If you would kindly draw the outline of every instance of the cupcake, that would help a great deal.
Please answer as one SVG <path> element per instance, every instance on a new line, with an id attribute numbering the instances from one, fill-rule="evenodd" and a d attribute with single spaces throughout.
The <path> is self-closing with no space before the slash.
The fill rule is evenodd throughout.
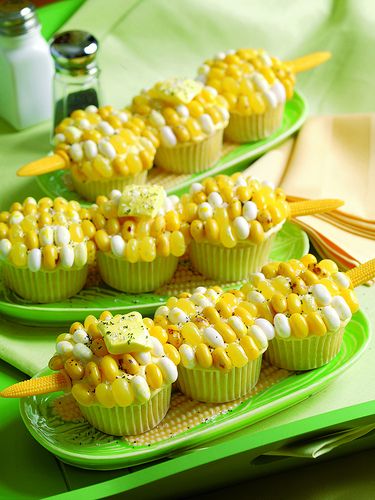
<path id="1" fill-rule="evenodd" d="M 189 225 L 192 239 L 189 249 L 190 260 L 195 269 L 205 276 L 220 281 L 235 281 L 245 279 L 250 273 L 258 270 L 267 261 L 274 238 L 289 215 L 289 206 L 281 189 L 273 189 L 270 185 L 240 174 L 230 176 L 220 175 L 191 185 L 190 193 L 181 197 L 183 218 Z"/>
<path id="2" fill-rule="evenodd" d="M 200 83 L 192 80 L 172 79 L 158 83 L 148 91 L 135 97 L 130 108 L 132 112 L 141 116 L 146 122 L 148 129 L 161 140 L 155 158 L 155 164 L 167 171 L 180 174 L 189 174 L 207 170 L 217 162 L 221 154 L 223 131 L 227 125 L 229 116 L 226 102 L 213 87 L 204 86 Z"/>
<path id="3" fill-rule="evenodd" d="M 161 186 L 140 186 L 132 185 L 126 187 L 123 192 L 115 191 L 111 193 L 110 200 L 102 196 L 98 197 L 92 213 L 93 221 L 96 227 L 95 242 L 97 246 L 97 263 L 100 274 L 104 282 L 115 289 L 130 293 L 141 293 L 155 290 L 171 279 L 176 269 L 178 260 L 186 251 L 188 239 L 188 223 L 182 223 L 179 205 L 179 199 L 175 196 L 168 197 Z"/>
<path id="4" fill-rule="evenodd" d="M 285 101 L 292 98 L 295 80 L 295 76 L 289 67 L 263 50 L 249 49 L 240 49 L 220 53 L 212 59 L 205 62 L 199 69 L 198 79 L 208 86 L 216 89 L 220 95 L 224 97 L 228 103 L 230 115 L 229 124 L 225 131 L 225 138 L 231 141 L 242 143 L 260 140 L 268 137 L 280 128 L 283 116 Z"/>
<path id="5" fill-rule="evenodd" d="M 165 306 L 159 307 L 155 314 L 154 327 L 167 331 L 168 339 L 165 348 L 170 356 L 178 365 L 178 387 L 184 394 L 193 399 L 205 402 L 215 403 L 226 402 L 237 399 L 248 394 L 258 381 L 261 365 L 262 354 L 266 350 L 268 342 L 267 338 L 268 332 L 266 327 L 256 325 L 253 314 L 257 312 L 256 307 L 245 301 L 243 293 L 236 290 L 224 293 L 218 286 L 210 289 L 199 287 L 192 294 L 184 293 L 177 297 L 170 297 Z"/>
<path id="6" fill-rule="evenodd" d="M 264 266 L 261 273 L 257 273 L 251 276 L 248 283 L 242 287 L 242 291 L 249 302 L 256 306 L 259 317 L 273 325 L 276 336 L 270 341 L 265 357 L 273 365 L 290 370 L 309 370 L 325 365 L 337 355 L 341 346 L 345 327 L 359 307 L 348 275 L 339 271 L 336 264 L 327 258 L 318 262 L 314 255 L 309 254 L 298 260 L 294 259 L 283 263 L 274 262 Z"/>
<path id="7" fill-rule="evenodd" d="M 54 139 L 56 146 L 55 152 L 64 158 L 71 171 L 71 175 L 74 188 L 78 193 L 89 201 L 94 201 L 100 194 L 107 195 L 114 189 L 122 190 L 127 184 L 143 184 L 146 180 L 147 172 L 152 166 L 155 154 L 159 141 L 155 135 L 145 127 L 145 122 L 138 117 L 133 116 L 127 111 L 117 111 L 110 106 L 98 108 L 89 105 L 85 110 L 75 110 L 70 117 L 64 119 L 56 128 Z"/>
<path id="8" fill-rule="evenodd" d="M 143 433 L 156 426 L 164 417 L 169 407 L 172 383 L 177 379 L 177 367 L 166 355 L 162 343 L 155 337 L 151 336 L 139 312 L 113 316 L 107 311 L 102 313 L 98 321 L 92 314 L 86 318 L 83 324 L 76 322 L 71 325 L 69 333 L 59 335 L 56 340 L 56 353 L 49 362 L 49 367 L 53 370 L 62 370 L 71 383 L 71 392 L 85 418 L 97 429 L 108 434 L 117 435 L 133 435 Z"/>
<path id="9" fill-rule="evenodd" d="M 76 201 L 68 201 L 60 197 L 53 200 L 46 197 L 37 202 L 34 198 L 29 197 L 22 203 L 13 203 L 9 211 L 0 212 L 0 257 L 3 263 L 3 278 L 6 285 L 21 297 L 30 301 L 43 303 L 63 300 L 79 292 L 84 286 L 88 270 L 88 264 L 92 262 L 95 245 L 92 240 L 95 232 L 95 227 L 91 221 L 90 211 L 83 207 Z"/>

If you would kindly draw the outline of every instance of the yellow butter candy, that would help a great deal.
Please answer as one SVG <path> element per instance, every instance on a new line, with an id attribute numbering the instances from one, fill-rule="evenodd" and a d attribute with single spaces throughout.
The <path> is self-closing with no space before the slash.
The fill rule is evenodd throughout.
<path id="1" fill-rule="evenodd" d="M 99 322 L 98 327 L 103 336 L 108 351 L 112 354 L 120 354 L 134 352 L 151 351 L 152 346 L 149 333 L 144 325 L 141 314 L 137 312 L 133 312 L 123 315 L 117 315 L 107 320 L 103 320 Z"/>

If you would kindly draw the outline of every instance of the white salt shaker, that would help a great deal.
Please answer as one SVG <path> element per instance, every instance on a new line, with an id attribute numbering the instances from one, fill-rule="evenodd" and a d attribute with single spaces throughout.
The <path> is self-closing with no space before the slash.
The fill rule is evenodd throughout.
<path id="1" fill-rule="evenodd" d="M 52 114 L 52 82 L 54 69 L 48 45 L 40 33 L 41 28 L 33 4 L 22 0 L 7 0 L 0 4 L 0 115 L 15 128 L 19 130 L 26 128 L 51 118 Z"/>

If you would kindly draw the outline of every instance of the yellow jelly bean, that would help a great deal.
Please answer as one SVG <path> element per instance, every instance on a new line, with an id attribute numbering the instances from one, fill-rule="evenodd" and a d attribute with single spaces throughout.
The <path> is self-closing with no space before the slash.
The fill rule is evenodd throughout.
<path id="1" fill-rule="evenodd" d="M 49 361 L 48 366 L 51 370 L 57 371 L 63 369 L 64 365 L 64 363 L 62 357 L 58 355 L 54 355 Z"/>
<path id="2" fill-rule="evenodd" d="M 306 320 L 310 334 L 313 335 L 321 336 L 325 334 L 327 330 L 327 328 L 319 312 L 311 312 L 306 315 Z"/>
<path id="3" fill-rule="evenodd" d="M 208 241 L 213 242 L 217 242 L 219 239 L 220 231 L 218 222 L 213 218 L 211 218 L 206 221 L 205 226 L 205 235 Z"/>
<path id="4" fill-rule="evenodd" d="M 199 242 L 203 241 L 204 237 L 204 225 L 202 221 L 198 219 L 194 219 L 190 227 L 190 232 L 192 237 L 195 241 Z"/>
<path id="5" fill-rule="evenodd" d="M 146 366 L 145 375 L 146 373 L 146 380 L 148 384 L 151 389 L 157 389 L 161 387 L 163 383 L 163 377 L 162 373 L 160 369 L 156 364 L 152 363 L 151 363 Z"/>
<path id="6" fill-rule="evenodd" d="M 353 314 L 359 310 L 359 302 L 353 290 L 351 289 L 345 289 L 341 291 L 341 296 L 343 297 L 350 309 Z"/>
<path id="7" fill-rule="evenodd" d="M 108 252 L 110 249 L 110 239 L 107 233 L 104 229 L 101 229 L 96 232 L 94 237 L 96 245 L 97 245 L 98 249 L 102 251 L 103 252 Z"/>
<path id="8" fill-rule="evenodd" d="M 236 367 L 240 368 L 247 364 L 248 362 L 248 358 L 242 346 L 236 343 L 231 343 L 227 345 L 226 351 L 234 367 Z"/>
<path id="9" fill-rule="evenodd" d="M 306 270 L 301 273 L 300 276 L 306 284 L 306 285 L 310 286 L 319 282 L 319 280 L 318 276 L 311 271 L 310 270 Z"/>
<path id="10" fill-rule="evenodd" d="M 131 239 L 135 237 L 136 227 L 134 221 L 126 220 L 123 224 L 121 231 L 121 233 L 125 241 L 129 241 Z"/>
<path id="11" fill-rule="evenodd" d="M 84 236 L 89 237 L 87 238 L 91 239 L 95 236 L 96 230 L 96 229 L 93 223 L 89 220 L 86 220 L 86 219 L 82 221 L 82 229 Z"/>
<path id="12" fill-rule="evenodd" d="M 39 218 L 38 223 L 39 228 L 53 224 L 52 223 L 52 217 L 49 213 L 45 212 L 41 213 Z"/>
<path id="13" fill-rule="evenodd" d="M 98 402 L 103 406 L 107 408 L 111 408 L 115 406 L 116 404 L 112 390 L 112 386 L 107 383 L 100 383 L 95 389 L 95 396 Z"/>
<path id="14" fill-rule="evenodd" d="M 208 306 L 203 309 L 202 314 L 206 317 L 209 322 L 209 323 L 214 324 L 219 321 L 221 321 L 221 318 L 219 313 L 216 308 L 212 306 Z"/>
<path id="15" fill-rule="evenodd" d="M 293 336 L 297 338 L 303 338 L 307 337 L 309 332 L 309 328 L 306 320 L 304 316 L 298 313 L 294 313 L 290 316 L 289 320 L 292 333 Z"/>
<path id="16" fill-rule="evenodd" d="M 24 233 L 20 225 L 16 224 L 14 224 L 10 226 L 9 231 L 9 240 L 10 240 L 12 244 L 21 243 L 23 242 L 24 234 Z"/>
<path id="17" fill-rule="evenodd" d="M 144 319 L 143 317 L 143 322 L 146 328 L 149 329 L 153 327 L 154 325 L 154 321 L 150 318 L 145 317 Z"/>
<path id="18" fill-rule="evenodd" d="M 255 304 L 245 301 L 243 302 L 241 302 L 241 307 L 245 309 L 254 317 L 257 315 L 257 308 Z"/>
<path id="19" fill-rule="evenodd" d="M 171 254 L 177 257 L 180 257 L 184 255 L 186 251 L 186 245 L 185 240 L 183 234 L 179 231 L 176 230 L 171 233 L 170 238 L 170 248 Z"/>
<path id="20" fill-rule="evenodd" d="M 102 381 L 100 369 L 96 363 L 92 361 L 91 361 L 89 362 L 88 362 L 85 368 L 85 378 L 87 382 L 91 385 L 95 387 Z"/>
<path id="21" fill-rule="evenodd" d="M 177 306 L 178 299 L 179 298 L 171 296 L 173 297 L 169 297 L 166 303 L 166 306 L 170 309 Z"/>
<path id="22" fill-rule="evenodd" d="M 249 93 L 249 95 L 248 95 L 251 108 L 256 114 L 262 114 L 264 113 L 266 108 L 266 104 L 264 99 L 262 95 L 258 92 L 253 92 L 255 93 Z"/>
<path id="23" fill-rule="evenodd" d="M 295 278 L 296 274 L 296 273 L 291 264 L 287 262 L 281 262 L 279 265 L 278 270 L 278 274 L 283 276 L 291 278 Z"/>
<path id="24" fill-rule="evenodd" d="M 58 257 L 58 251 L 55 245 L 47 245 L 43 247 L 42 252 L 42 257 L 43 267 L 48 270 L 51 270 L 55 269 Z"/>
<path id="25" fill-rule="evenodd" d="M 272 323 L 273 323 L 274 314 L 268 302 L 264 302 L 262 303 L 258 303 L 256 304 L 258 313 L 258 315 L 262 318 L 266 319 Z"/>
<path id="26" fill-rule="evenodd" d="M 156 237 L 156 248 L 157 254 L 164 257 L 168 257 L 170 254 L 170 242 L 169 238 L 167 234 L 162 234 Z"/>
<path id="27" fill-rule="evenodd" d="M 164 345 L 164 351 L 166 356 L 177 366 L 180 362 L 181 358 L 178 350 L 174 345 L 168 343 Z"/>
<path id="28" fill-rule="evenodd" d="M 39 248 L 39 240 L 38 235 L 35 230 L 31 230 L 25 233 L 25 243 L 28 249 L 30 250 L 35 248 Z"/>
<path id="29" fill-rule="evenodd" d="M 246 308 L 239 306 L 234 310 L 234 314 L 239 317 L 240 317 L 243 322 L 246 326 L 251 326 L 254 322 L 254 317 Z"/>
<path id="30" fill-rule="evenodd" d="M 196 310 L 194 305 L 192 301 L 187 298 L 179 298 L 175 306 L 176 307 L 182 310 L 187 314 L 190 315 L 194 315 L 196 314 Z"/>
<path id="31" fill-rule="evenodd" d="M 231 370 L 233 366 L 231 361 L 228 355 L 223 347 L 216 347 L 212 353 L 213 365 L 221 371 L 225 373 Z"/>
<path id="32" fill-rule="evenodd" d="M 258 244 L 264 241 L 264 231 L 262 225 L 256 220 L 252 220 L 250 223 L 250 233 L 249 238 L 253 243 Z"/>
<path id="33" fill-rule="evenodd" d="M 152 237 L 146 236 L 148 237 L 143 237 L 139 242 L 139 251 L 140 259 L 146 262 L 152 262 L 156 257 L 156 250 L 155 239 Z"/>
<path id="34" fill-rule="evenodd" d="M 138 362 L 135 359 L 131 354 L 127 353 L 123 354 L 120 361 L 122 369 L 128 373 L 132 375 L 134 375 L 138 373 L 140 369 Z"/>
<path id="35" fill-rule="evenodd" d="M 141 159 L 140 159 L 138 154 L 133 153 L 129 153 L 126 158 L 126 161 L 129 168 L 129 172 L 132 174 L 136 174 L 142 171 L 143 169 L 143 165 Z"/>
<path id="36" fill-rule="evenodd" d="M 209 368 L 212 366 L 213 362 L 211 352 L 209 348 L 206 344 L 202 343 L 200 343 L 199 345 L 198 343 L 196 350 L 195 355 L 199 365 L 203 368 Z"/>
<path id="37" fill-rule="evenodd" d="M 256 285 L 257 288 L 262 295 L 268 300 L 272 298 L 275 293 L 275 290 L 271 283 L 267 281 L 259 281 Z"/>
<path id="38" fill-rule="evenodd" d="M 253 338 L 247 335 L 243 337 L 239 341 L 241 346 L 244 350 L 249 361 L 255 360 L 259 357 L 260 353 L 259 349 Z"/>
<path id="39" fill-rule="evenodd" d="M 196 345 L 202 342 L 202 338 L 200 333 L 199 330 L 195 324 L 191 322 L 187 322 L 182 326 L 181 333 L 185 341 L 192 346 Z"/>
<path id="40" fill-rule="evenodd" d="M 94 158 L 93 163 L 93 167 L 96 172 L 102 177 L 105 178 L 109 178 L 113 176 L 113 169 L 111 165 L 109 160 L 100 155 L 98 155 Z"/>
<path id="41" fill-rule="evenodd" d="M 218 322 L 214 325 L 215 328 L 220 334 L 223 338 L 224 342 L 229 343 L 234 342 L 238 339 L 237 338 L 235 331 L 233 330 L 229 324 L 222 321 Z"/>
<path id="42" fill-rule="evenodd" d="M 104 339 L 101 337 L 97 337 L 92 341 L 91 348 L 92 352 L 98 357 L 103 357 L 107 355 L 108 355 L 108 351 L 106 347 Z"/>
<path id="43" fill-rule="evenodd" d="M 304 295 L 308 292 L 308 288 L 302 278 L 298 277 L 294 277 L 291 281 L 291 288 L 293 292 L 299 295 Z"/>
<path id="44" fill-rule="evenodd" d="M 156 237 L 163 233 L 165 229 L 166 225 L 165 219 L 164 216 L 157 216 L 152 222 L 150 228 L 150 232 L 151 236 Z"/>
<path id="45" fill-rule="evenodd" d="M 84 239 L 84 234 L 81 225 L 76 223 L 72 223 L 69 229 L 72 241 L 77 242 L 82 242 Z"/>
<path id="46" fill-rule="evenodd" d="M 183 343 L 183 339 L 181 334 L 177 325 L 169 325 L 167 329 L 168 338 L 168 342 L 178 349 L 181 345 Z"/>
<path id="47" fill-rule="evenodd" d="M 117 378 L 112 384 L 112 394 L 115 401 L 118 406 L 124 407 L 129 406 L 134 400 L 134 394 L 133 390 L 131 386 L 126 378 Z"/>
<path id="48" fill-rule="evenodd" d="M 100 370 L 103 376 L 103 379 L 111 382 L 114 381 L 119 374 L 119 368 L 116 360 L 110 355 L 105 355 L 102 359 L 100 363 Z"/>
<path id="49" fill-rule="evenodd" d="M 233 248 L 237 243 L 232 226 L 228 224 L 229 225 L 220 226 L 219 231 L 219 235 L 221 244 L 226 248 Z"/>
<path id="50" fill-rule="evenodd" d="M 81 380 L 85 372 L 85 368 L 82 362 L 83 361 L 78 360 L 73 357 L 71 357 L 66 360 L 64 364 L 64 368 L 67 373 L 72 380 Z"/>
<path id="51" fill-rule="evenodd" d="M 71 392 L 73 396 L 79 404 L 81 404 L 84 406 L 88 406 L 94 403 L 95 399 L 95 397 L 94 393 L 91 388 L 88 384 L 83 382 L 75 383 L 72 387 Z"/>
<path id="52" fill-rule="evenodd" d="M 293 314 L 294 313 L 301 313 L 302 309 L 302 305 L 301 301 L 299 297 L 296 293 L 290 293 L 286 298 L 287 304 L 287 308 L 289 312 L 289 313 Z"/>
<path id="53" fill-rule="evenodd" d="M 276 313 L 280 313 L 285 312 L 287 309 L 287 300 L 285 296 L 279 292 L 277 292 L 272 296 L 271 300 L 271 304 Z"/>
<path id="54" fill-rule="evenodd" d="M 307 254 L 300 259 L 300 260 L 303 265 L 307 268 L 313 267 L 317 262 L 317 260 L 315 256 L 311 254 Z"/>
<path id="55" fill-rule="evenodd" d="M 136 263 L 140 259 L 139 246 L 138 241 L 134 238 L 133 238 L 129 240 L 125 250 L 126 259 L 131 263 Z"/>
<path id="56" fill-rule="evenodd" d="M 219 312 L 221 316 L 225 318 L 228 318 L 233 315 L 232 314 L 233 310 L 231 305 L 226 301 L 222 299 L 219 299 L 215 306 L 216 308 Z"/>
<path id="57" fill-rule="evenodd" d="M 154 325 L 150 327 L 149 326 L 149 331 L 150 335 L 156 338 L 163 344 L 164 344 L 168 341 L 168 337 L 167 333 L 164 328 L 163 328 L 159 325 Z"/>

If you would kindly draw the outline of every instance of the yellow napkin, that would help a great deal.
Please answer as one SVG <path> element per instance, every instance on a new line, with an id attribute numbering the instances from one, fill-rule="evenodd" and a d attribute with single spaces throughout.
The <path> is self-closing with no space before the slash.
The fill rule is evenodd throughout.
<path id="1" fill-rule="evenodd" d="M 303 127 L 295 140 L 291 139 L 253 164 L 248 171 L 251 175 L 270 180 L 279 185 L 286 191 L 289 200 L 324 198 L 339 198 L 345 201 L 345 205 L 339 210 L 317 216 L 300 217 L 295 220 L 306 230 L 319 253 L 324 257 L 335 259 L 344 270 L 375 257 L 375 203 L 374 199 L 375 187 L 375 114 L 353 114 L 351 115 L 319 116 L 310 118 Z"/>

